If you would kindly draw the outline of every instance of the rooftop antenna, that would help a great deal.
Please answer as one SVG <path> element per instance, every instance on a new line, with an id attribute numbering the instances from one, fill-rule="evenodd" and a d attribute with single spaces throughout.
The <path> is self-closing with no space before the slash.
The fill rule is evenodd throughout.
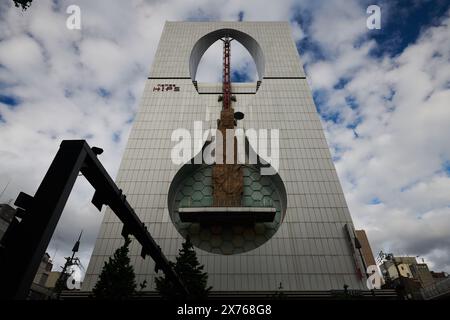
<path id="1" fill-rule="evenodd" d="M 79 251 L 80 240 L 83 232 L 83 230 L 81 230 L 80 234 L 77 241 L 76 242 L 72 250 L 73 253 L 72 258 L 73 260 L 75 253 Z"/>
<path id="2" fill-rule="evenodd" d="M 224 42 L 223 53 L 223 99 L 222 110 L 228 110 L 231 106 L 231 76 L 230 53 L 230 44 L 233 39 L 230 39 L 229 36 L 225 36 L 222 40 Z"/>
<path id="3" fill-rule="evenodd" d="M 213 181 L 213 206 L 218 207 L 239 207 L 241 204 L 241 198 L 243 186 L 243 174 L 242 167 L 237 160 L 237 141 L 235 137 L 227 143 L 227 130 L 235 130 L 237 123 L 237 119 L 242 119 L 244 115 L 240 113 L 237 118 L 232 105 L 232 101 L 236 101 L 236 99 L 231 93 L 231 77 L 230 54 L 230 43 L 234 40 L 227 35 L 221 39 L 223 42 L 223 70 L 222 93 L 218 100 L 222 102 L 222 109 L 220 113 L 220 118 L 217 122 L 217 131 L 221 133 L 222 147 L 216 149 L 216 162 L 213 167 L 212 173 Z M 232 162 L 227 157 L 227 149 L 229 143 L 233 146 L 234 152 L 231 153 L 234 158 Z"/>
<path id="4" fill-rule="evenodd" d="M 75 254 L 79 251 L 79 247 L 81 238 L 83 231 L 82 229 L 77 240 L 74 245 L 74 246 L 72 250 L 72 256 L 70 257 L 65 257 L 66 261 L 59 277 L 56 283 L 54 290 L 56 293 L 58 300 L 59 298 L 62 290 L 66 287 L 66 283 L 67 279 L 72 275 L 68 273 L 68 268 L 74 265 L 78 265 L 80 262 L 78 258 L 75 258 Z M 70 272 L 73 273 L 73 270 Z"/>
<path id="5" fill-rule="evenodd" d="M 54 263 L 56 255 L 56 254 L 58 250 L 58 248 L 56 244 L 55 248 L 52 258 L 51 258 Z"/>

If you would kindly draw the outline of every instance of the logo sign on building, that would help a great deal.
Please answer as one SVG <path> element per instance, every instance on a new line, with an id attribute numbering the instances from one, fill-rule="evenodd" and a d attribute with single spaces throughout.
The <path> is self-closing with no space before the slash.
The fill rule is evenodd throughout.
<path id="1" fill-rule="evenodd" d="M 162 92 L 173 91 L 177 92 L 181 90 L 180 89 L 178 85 L 177 87 L 176 84 L 157 84 L 157 85 L 153 87 L 153 92 Z"/>

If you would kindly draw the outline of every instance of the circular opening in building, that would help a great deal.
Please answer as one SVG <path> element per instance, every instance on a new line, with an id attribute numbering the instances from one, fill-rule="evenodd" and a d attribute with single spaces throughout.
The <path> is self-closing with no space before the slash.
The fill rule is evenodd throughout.
<path id="1" fill-rule="evenodd" d="M 212 165 L 195 165 L 187 164 L 176 175 L 170 187 L 168 203 L 171 220 L 180 234 L 184 237 L 189 236 L 193 244 L 204 251 L 224 255 L 237 254 L 250 251 L 262 245 L 274 235 L 282 223 L 286 209 L 286 192 L 282 181 L 278 174 L 272 175 L 261 175 L 259 169 L 250 165 L 243 165 L 243 181 L 242 208 L 249 210 L 259 208 L 272 208 L 275 212 L 272 222 L 235 222 L 231 221 L 225 222 L 216 222 L 208 220 L 207 222 L 183 222 L 180 218 L 180 211 L 184 208 L 213 208 L 213 198 Z"/>

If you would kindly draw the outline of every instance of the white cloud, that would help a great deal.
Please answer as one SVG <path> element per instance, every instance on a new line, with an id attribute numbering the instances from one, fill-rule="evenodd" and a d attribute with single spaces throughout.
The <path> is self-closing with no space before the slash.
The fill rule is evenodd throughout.
<path id="1" fill-rule="evenodd" d="M 0 200 L 14 199 L 21 190 L 33 195 L 62 139 L 77 139 L 87 136 L 89 144 L 101 146 L 106 151 L 100 158 L 112 177 L 116 174 L 130 127 L 128 121 L 136 110 L 165 20 L 184 20 L 198 14 L 222 20 L 236 20 L 239 12 L 244 11 L 244 20 L 289 20 L 295 13 L 292 8 L 311 11 L 311 23 L 306 31 L 296 22 L 292 22 L 294 39 L 299 40 L 306 36 L 316 42 L 324 53 L 326 59 L 317 61 L 311 51 L 301 52 L 314 90 L 326 91 L 329 98 L 325 112 L 340 112 L 342 123 L 324 122 L 329 143 L 339 157 L 336 165 L 356 227 L 366 228 L 374 250 L 392 250 L 397 253 L 424 255 L 433 267 L 450 269 L 449 245 L 450 197 L 446 191 L 450 189 L 450 177 L 441 171 L 443 162 L 450 159 L 450 149 L 446 137 L 450 136 L 450 109 L 450 71 L 448 67 L 450 40 L 449 19 L 423 32 L 421 38 L 396 57 L 373 58 L 369 53 L 378 44 L 368 40 L 365 8 L 356 1 L 311 2 L 303 1 L 180 1 L 72 1 L 81 7 L 82 31 L 70 31 L 65 28 L 65 4 L 42 0 L 35 1 L 29 10 L 23 13 L 5 2 L 0 5 L 0 83 L 8 86 L 4 91 L 19 97 L 22 103 L 13 108 L 0 103 L 0 111 L 6 123 L 0 123 L 0 190 L 10 181 L 8 189 Z M 81 229 L 85 229 L 81 250 L 82 261 L 87 265 L 102 216 L 90 205 L 92 190 L 81 178 L 76 185 L 49 249 L 51 255 L 57 250 L 56 265 L 61 265 Z M 353 97 L 359 106 L 356 110 L 348 106 L 347 97 Z M 121 132 L 121 140 L 115 143 L 111 137 L 116 130 Z M 341 88 L 333 88 L 344 76 L 349 81 Z M 246 64 L 244 51 L 237 54 L 239 63 Z M 100 87 L 108 91 L 111 97 L 102 97 L 98 91 Z M 360 120 L 355 132 L 346 126 Z M 381 204 L 369 204 L 376 197 Z"/>
<path id="2" fill-rule="evenodd" d="M 436 268 L 450 269 L 448 233 L 450 197 L 450 178 L 442 169 L 443 163 L 450 159 L 450 149 L 446 137 L 450 136 L 450 110 L 448 106 L 450 95 L 450 71 L 448 67 L 450 39 L 449 17 L 438 26 L 431 27 L 422 33 L 421 37 L 396 57 L 373 57 L 369 53 L 376 43 L 366 40 L 361 46 L 353 46 L 361 40 L 361 34 L 342 31 L 346 36 L 342 41 L 348 45 L 332 44 L 329 35 L 321 31 L 316 31 L 316 40 L 325 48 L 333 49 L 330 60 L 320 61 L 309 60 L 308 74 L 312 77 L 313 89 L 322 89 L 329 98 L 324 112 L 340 112 L 341 122 L 335 123 L 331 120 L 325 123 L 329 142 L 339 159 L 336 164 L 352 214 L 357 225 L 367 229 L 374 248 L 394 251 L 397 255 L 403 253 L 424 255 Z M 345 97 L 353 97 L 360 108 L 352 109 L 345 101 Z M 343 75 L 348 81 L 343 88 L 335 88 Z M 355 130 L 346 126 L 353 124 L 356 118 L 361 121 Z M 345 20 L 345 15 L 338 15 L 329 19 L 317 19 L 331 21 L 336 18 Z M 328 28 L 341 30 L 342 21 Z M 383 203 L 377 205 L 371 204 L 375 198 Z M 439 257 L 438 253 L 448 252 Z"/>

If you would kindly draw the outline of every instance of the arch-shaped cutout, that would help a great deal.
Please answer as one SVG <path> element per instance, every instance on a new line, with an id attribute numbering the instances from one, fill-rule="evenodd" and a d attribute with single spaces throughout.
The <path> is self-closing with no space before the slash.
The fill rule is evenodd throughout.
<path id="1" fill-rule="evenodd" d="M 226 36 L 232 37 L 238 41 L 247 49 L 254 60 L 256 65 L 259 80 L 263 80 L 265 64 L 264 57 L 261 47 L 255 39 L 249 35 L 239 30 L 231 29 L 225 28 L 227 29 L 220 29 L 209 33 L 199 39 L 194 46 L 191 52 L 189 64 L 191 80 L 195 81 L 198 66 L 203 55 L 210 46 L 219 39 Z"/>
<path id="2" fill-rule="evenodd" d="M 255 61 L 248 50 L 238 41 L 235 40 L 230 43 L 231 56 L 230 57 L 230 81 L 235 84 L 240 83 L 256 83 L 258 80 L 258 74 Z M 223 79 L 223 40 L 216 40 L 205 52 L 201 58 L 197 68 L 195 81 L 200 84 L 222 83 Z"/>

